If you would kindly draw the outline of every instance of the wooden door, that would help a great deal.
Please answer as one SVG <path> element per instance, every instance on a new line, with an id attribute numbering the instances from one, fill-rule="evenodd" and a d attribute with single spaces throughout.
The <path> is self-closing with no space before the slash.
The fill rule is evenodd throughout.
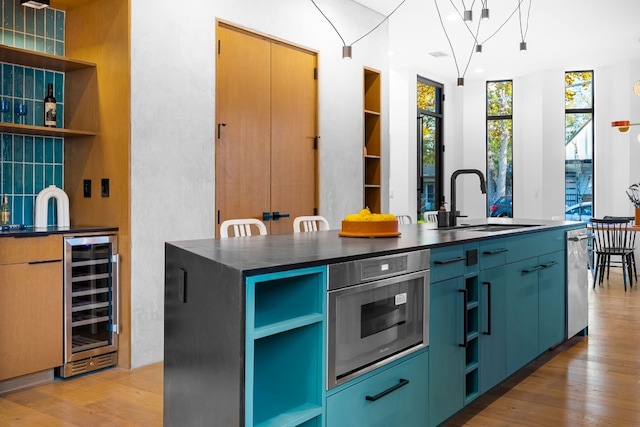
<path id="1" fill-rule="evenodd" d="M 264 212 L 271 214 L 277 212 L 288 217 L 264 221 L 270 234 L 291 233 L 294 216 L 313 214 L 317 204 L 317 164 L 314 140 L 316 133 L 316 80 L 314 74 L 317 62 L 316 54 L 219 24 L 218 32 L 216 161 L 216 236 L 219 236 L 219 225 L 223 220 L 233 218 L 262 218 Z"/>
<path id="2" fill-rule="evenodd" d="M 316 67 L 316 55 L 305 51 L 272 42 L 271 57 L 272 76 L 271 109 L 271 205 L 272 211 L 288 214 L 290 216 L 271 221 L 271 234 L 291 233 L 295 216 L 313 215 L 316 205 L 316 151 L 314 147 L 316 132 L 316 81 L 314 77 L 314 71 Z"/>
<path id="3" fill-rule="evenodd" d="M 216 88 L 217 93 L 215 166 L 216 204 L 217 215 L 216 236 L 219 236 L 219 224 L 226 219 L 235 218 L 255 218 L 262 219 L 262 212 L 270 211 L 270 78 L 270 42 L 260 38 L 219 26 L 218 31 L 217 77 Z"/>

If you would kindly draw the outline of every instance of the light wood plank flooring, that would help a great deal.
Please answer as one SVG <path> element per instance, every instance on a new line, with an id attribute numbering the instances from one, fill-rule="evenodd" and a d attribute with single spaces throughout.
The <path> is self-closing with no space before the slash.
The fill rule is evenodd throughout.
<path id="1" fill-rule="evenodd" d="M 610 282 L 590 292 L 590 316 L 589 337 L 575 338 L 542 356 L 500 386 L 476 401 L 446 424 L 450 426 L 608 426 L 640 426 L 640 287 L 635 287 L 624 293 L 620 275 L 612 270 Z M 162 364 L 158 363 L 130 371 L 117 368 L 37 387 L 0 397 L 0 426 L 118 426 L 162 426 Z"/>

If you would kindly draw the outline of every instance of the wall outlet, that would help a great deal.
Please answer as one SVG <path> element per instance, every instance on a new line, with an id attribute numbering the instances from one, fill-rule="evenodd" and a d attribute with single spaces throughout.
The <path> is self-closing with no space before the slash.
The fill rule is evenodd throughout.
<path id="1" fill-rule="evenodd" d="M 91 180 L 89 179 L 85 179 L 83 182 L 83 194 L 85 198 L 90 198 L 91 196 Z"/>
<path id="2" fill-rule="evenodd" d="M 109 197 L 109 179 L 107 178 L 103 178 L 101 181 L 101 196 L 104 197 Z"/>

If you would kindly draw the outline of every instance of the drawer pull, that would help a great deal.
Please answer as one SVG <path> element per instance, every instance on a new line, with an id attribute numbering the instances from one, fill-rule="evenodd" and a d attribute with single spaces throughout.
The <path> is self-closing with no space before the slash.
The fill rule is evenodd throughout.
<path id="1" fill-rule="evenodd" d="M 556 261 L 552 261 L 552 262 L 544 264 L 542 264 L 543 269 L 544 268 L 548 268 L 553 266 L 559 263 Z"/>
<path id="2" fill-rule="evenodd" d="M 374 396 L 368 396 L 370 395 L 365 396 L 365 399 L 372 402 L 377 400 L 383 397 L 404 386 L 408 384 L 409 380 L 404 379 L 400 379 L 398 384 L 395 385 L 379 393 Z"/>
<path id="3" fill-rule="evenodd" d="M 530 268 L 524 269 L 521 271 L 524 273 L 530 273 L 534 272 L 543 268 L 543 266 L 542 265 L 538 265 L 538 266 Z"/>
<path id="4" fill-rule="evenodd" d="M 458 257 L 454 258 L 446 260 L 438 260 L 434 262 L 435 264 L 440 265 L 448 264 L 458 262 L 463 261 L 466 259 L 463 257 Z"/>
<path id="5" fill-rule="evenodd" d="M 28 262 L 29 265 L 44 264 L 49 263 L 53 263 L 62 262 L 62 260 L 58 260 L 60 259 L 56 260 L 50 260 L 36 261 Z"/>
<path id="6" fill-rule="evenodd" d="M 488 250 L 483 252 L 484 255 L 492 255 L 501 253 L 506 252 L 510 249 L 506 248 L 497 248 L 499 249 Z"/>

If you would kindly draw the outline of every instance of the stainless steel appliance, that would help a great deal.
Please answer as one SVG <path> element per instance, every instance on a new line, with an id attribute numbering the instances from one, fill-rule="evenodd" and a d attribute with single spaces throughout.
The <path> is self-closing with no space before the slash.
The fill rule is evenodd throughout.
<path id="1" fill-rule="evenodd" d="M 568 339 L 581 332 L 585 336 L 588 323 L 588 300 L 589 278 L 590 273 L 587 246 L 589 236 L 586 228 L 566 231 L 567 249 L 566 247 L 567 258 L 566 263 L 567 267 L 566 312 L 566 338 Z"/>
<path id="2" fill-rule="evenodd" d="M 118 295 L 119 285 L 117 236 L 113 235 L 106 236 L 66 237 L 64 243 L 64 314 L 65 318 L 64 333 L 64 364 L 58 371 L 59 376 L 66 377 L 88 372 L 117 364 L 118 336 Z"/>
<path id="3" fill-rule="evenodd" d="M 328 304 L 328 340 L 327 385 L 329 389 L 428 345 L 429 291 L 429 249 L 402 254 L 353 261 L 329 265 Z"/>

